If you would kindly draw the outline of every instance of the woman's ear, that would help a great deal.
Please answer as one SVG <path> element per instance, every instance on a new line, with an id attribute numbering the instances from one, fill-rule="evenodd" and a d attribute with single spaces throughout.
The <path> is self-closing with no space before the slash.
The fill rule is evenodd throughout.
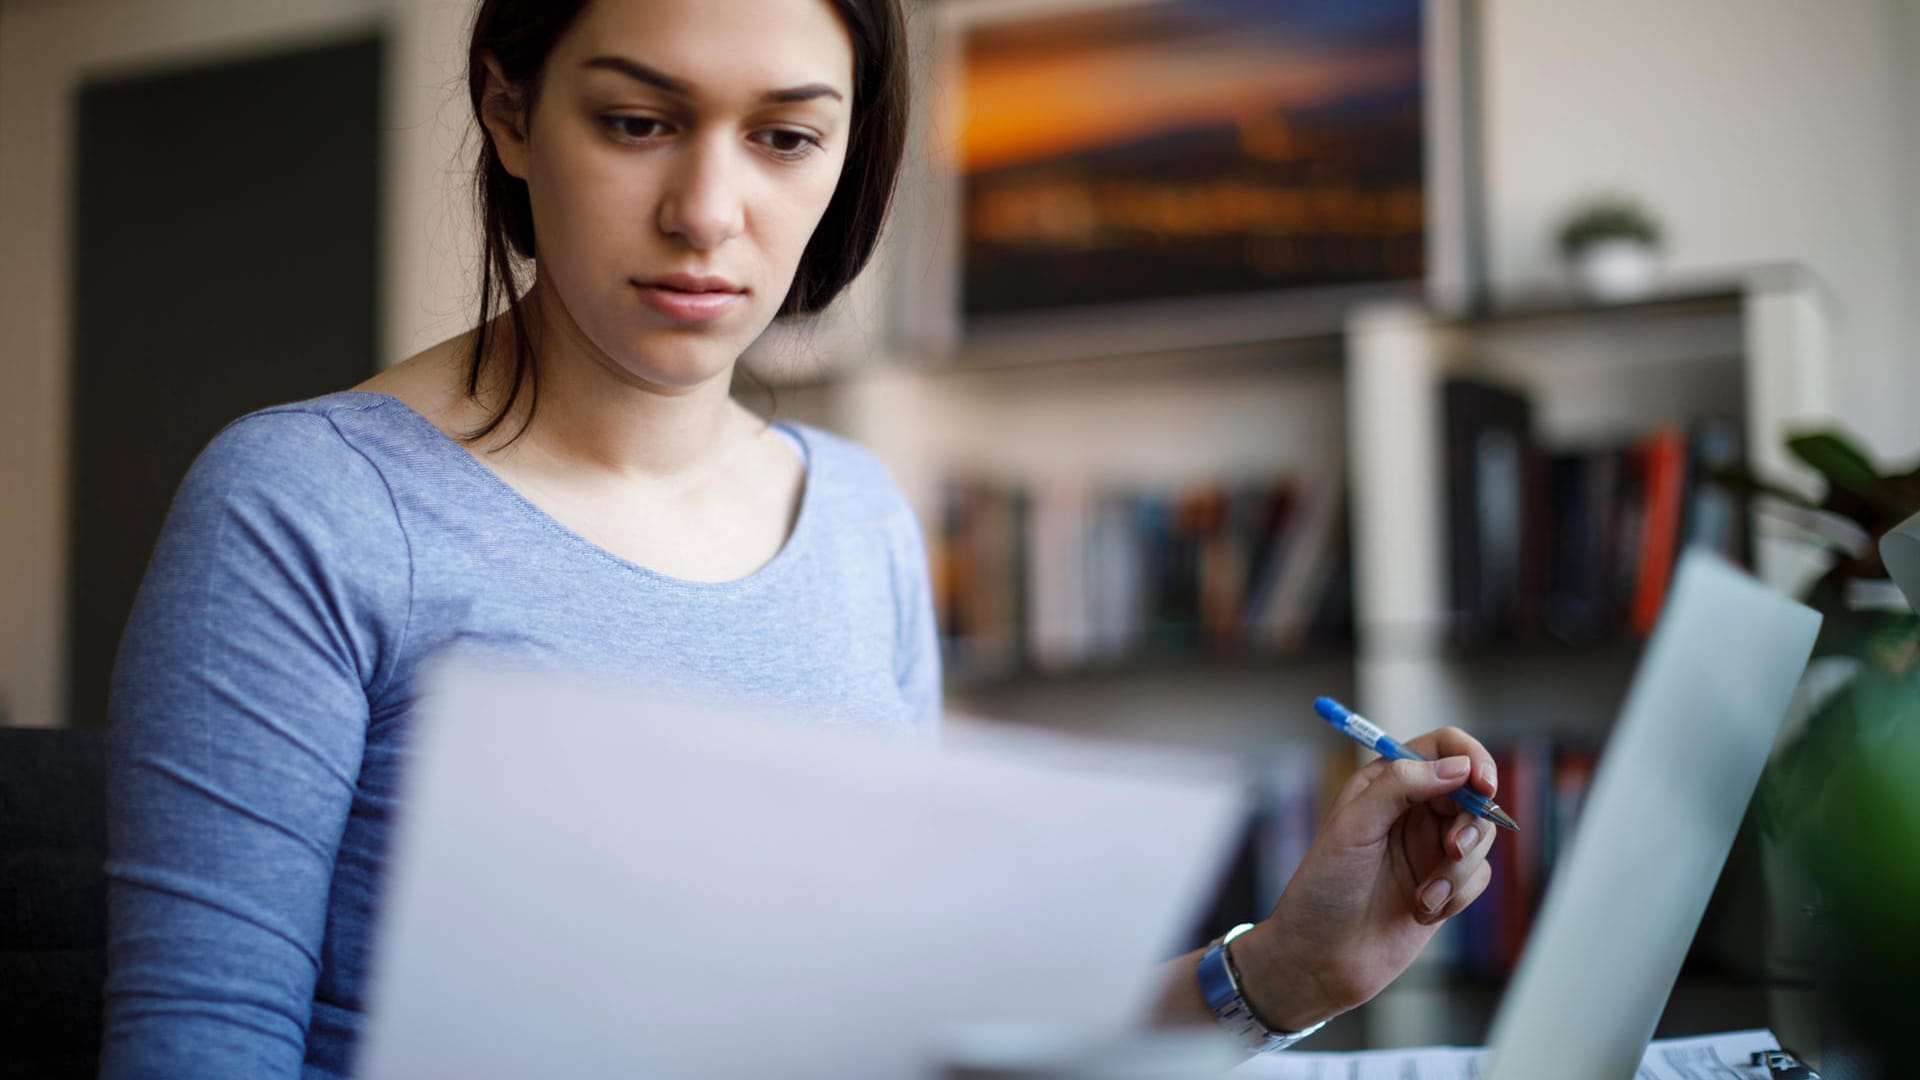
<path id="1" fill-rule="evenodd" d="M 520 90 L 506 80 L 495 57 L 488 55 L 483 58 L 488 77 L 482 97 L 482 120 L 495 151 L 507 173 L 524 181 L 526 177 L 527 139 L 527 119 Z"/>

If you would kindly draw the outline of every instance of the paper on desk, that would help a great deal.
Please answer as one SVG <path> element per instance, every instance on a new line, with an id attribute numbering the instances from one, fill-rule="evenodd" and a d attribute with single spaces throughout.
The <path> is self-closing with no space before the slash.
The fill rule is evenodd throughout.
<path id="1" fill-rule="evenodd" d="M 660 700 L 632 687 L 594 686 L 496 669 L 442 667 L 420 709 L 372 968 L 371 1016 L 356 1072 L 369 1078 L 431 1076 L 918 1078 L 956 1025 L 1014 1021 L 1085 1030 L 1120 1026 L 1144 1012 L 1157 988 L 1155 969 L 1199 917 L 1245 814 L 1246 800 L 1231 768 L 1169 770 L 1137 749 L 1122 769 L 1112 748 L 1074 768 L 1058 744 L 1035 756 L 1007 749 L 1000 739 L 959 737 L 943 748 L 863 738 L 797 716 L 780 723 Z"/>
<path id="2" fill-rule="evenodd" d="M 1339 1053 L 1287 1052 L 1255 1057 L 1231 1074 L 1261 1080 L 1476 1080 L 1484 1074 L 1489 1051 L 1475 1048 L 1429 1047 L 1414 1049 Z M 1753 1052 L 1778 1049 L 1780 1043 L 1769 1030 L 1759 1029 L 1695 1037 L 1651 1041 L 1632 1080 L 1770 1080 L 1767 1068 L 1750 1064 Z"/>
<path id="3" fill-rule="evenodd" d="M 1427 1047 L 1423 1048 L 1334 1053 L 1288 1051 L 1254 1057 L 1229 1075 L 1267 1080 L 1474 1080 L 1482 1074 L 1486 1052 L 1478 1049 L 1451 1047 Z"/>
<path id="4" fill-rule="evenodd" d="M 1649 1045 L 1635 1080 L 1749 1080 L 1768 1080 L 1770 1073 L 1765 1067 L 1751 1065 L 1751 1056 L 1754 1052 L 1780 1049 L 1779 1041 L 1770 1030 L 1760 1029 L 1682 1039 L 1657 1040 Z"/>

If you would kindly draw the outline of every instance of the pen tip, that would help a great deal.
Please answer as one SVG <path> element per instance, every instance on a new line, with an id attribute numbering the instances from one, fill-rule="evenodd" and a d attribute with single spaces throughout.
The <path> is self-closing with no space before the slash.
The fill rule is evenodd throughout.
<path id="1" fill-rule="evenodd" d="M 1496 806 L 1489 806 L 1489 817 L 1497 825 L 1513 831 L 1520 831 L 1517 822 L 1503 810 Z"/>

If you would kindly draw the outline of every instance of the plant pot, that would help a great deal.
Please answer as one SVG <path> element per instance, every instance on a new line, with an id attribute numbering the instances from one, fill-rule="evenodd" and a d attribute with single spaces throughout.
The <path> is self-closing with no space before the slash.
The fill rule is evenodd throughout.
<path id="1" fill-rule="evenodd" d="M 1581 248 L 1571 257 L 1571 268 L 1576 289 L 1582 294 L 1594 300 L 1613 302 L 1642 298 L 1653 292 L 1659 275 L 1660 262 L 1658 250 L 1640 241 L 1625 239 L 1598 240 Z"/>
<path id="2" fill-rule="evenodd" d="M 1765 899 L 1764 969 L 1768 981 L 1805 985 L 1813 980 L 1819 954 L 1814 918 L 1820 897 L 1804 862 L 1805 820 L 1797 815 L 1790 819 L 1778 820 L 1758 833 L 1758 863 Z M 1832 655 L 1813 658 L 1802 675 L 1781 726 L 1780 744 L 1793 744 L 1811 722 L 1853 683 L 1862 670 L 1862 661 L 1850 656 Z"/>
<path id="3" fill-rule="evenodd" d="M 1765 941 L 1766 974 L 1770 981 L 1800 985 L 1811 984 L 1817 972 L 1819 956 L 1816 918 L 1820 892 L 1811 880 L 1796 845 L 1801 840 L 1785 841 L 1762 836 L 1758 859 L 1767 902 L 1767 929 Z"/>

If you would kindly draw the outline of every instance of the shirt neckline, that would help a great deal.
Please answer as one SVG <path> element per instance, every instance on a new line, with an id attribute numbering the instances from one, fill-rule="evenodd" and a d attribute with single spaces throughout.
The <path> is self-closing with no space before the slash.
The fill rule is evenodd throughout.
<path id="1" fill-rule="evenodd" d="M 505 497 L 525 519 L 571 546 L 634 575 L 676 589 L 688 591 L 728 592 L 754 588 L 787 572 L 789 565 L 798 560 L 804 544 L 810 542 L 817 491 L 820 485 L 820 454 L 806 427 L 782 420 L 769 422 L 792 438 L 802 451 L 803 479 L 799 510 L 782 546 L 769 561 L 744 577 L 721 581 L 706 581 L 677 577 L 629 560 L 581 534 L 532 501 L 417 410 L 395 396 L 381 391 L 340 390 L 339 396 L 372 399 L 375 405 L 394 405 L 407 422 L 420 428 L 430 444 L 448 453 L 479 482 Z"/>

